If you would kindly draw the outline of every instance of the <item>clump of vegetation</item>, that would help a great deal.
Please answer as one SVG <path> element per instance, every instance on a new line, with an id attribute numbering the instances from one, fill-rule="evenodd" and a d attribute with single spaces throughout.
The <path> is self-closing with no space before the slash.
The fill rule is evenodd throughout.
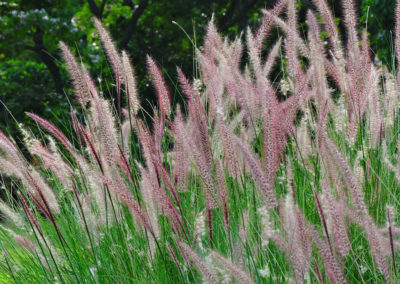
<path id="1" fill-rule="evenodd" d="M 261 26 L 255 31 L 247 30 L 245 40 L 239 37 L 231 41 L 220 36 L 212 20 L 209 24 L 203 48 L 195 50 L 200 76 L 190 81 L 178 67 L 178 82 L 187 102 L 185 106 L 172 108 L 171 96 L 160 69 L 151 57 L 147 57 L 147 65 L 159 101 L 149 126 L 140 117 L 141 109 L 133 68 L 126 53 L 117 51 L 110 36 L 99 21 L 95 20 L 98 34 L 113 71 L 118 97 L 116 109 L 99 93 L 85 66 L 78 63 L 65 43 L 60 46 L 70 72 L 77 98 L 82 107 L 82 113 L 71 112 L 71 133 L 64 134 L 50 122 L 32 113 L 27 113 L 44 131 L 38 138 L 21 125 L 26 147 L 35 159 L 27 161 L 12 140 L 0 133 L 0 171 L 13 179 L 9 203 L 0 203 L 0 210 L 8 221 L 1 226 L 0 243 L 4 258 L 0 265 L 2 280 L 20 282 L 100 283 L 109 282 L 171 283 L 204 281 L 214 283 L 308 282 L 335 283 L 377 281 L 394 282 L 399 272 L 397 267 L 400 229 L 396 224 L 398 220 L 399 164 L 397 151 L 399 123 L 398 117 L 400 76 L 371 62 L 367 34 L 358 34 L 356 15 L 352 0 L 343 0 L 346 29 L 346 43 L 342 40 L 325 0 L 313 0 L 317 10 L 307 13 L 307 37 L 303 38 L 299 32 L 294 0 L 280 0 L 272 10 L 265 11 Z M 285 34 L 266 55 L 263 49 L 264 41 L 275 24 Z M 400 25 L 398 21 L 396 56 L 400 61 Z M 271 73 L 277 69 L 281 72 L 279 83 L 273 81 Z M 396 16 L 400 22 L 400 7 Z M 17 196 L 15 205 L 11 193 Z"/>

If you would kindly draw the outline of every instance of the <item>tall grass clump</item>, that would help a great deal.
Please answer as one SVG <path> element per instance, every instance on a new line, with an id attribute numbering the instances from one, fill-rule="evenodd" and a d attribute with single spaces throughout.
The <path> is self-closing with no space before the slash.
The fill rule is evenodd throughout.
<path id="1" fill-rule="evenodd" d="M 173 107 L 171 93 L 156 61 L 148 55 L 147 64 L 158 100 L 158 107 L 148 121 L 144 119 L 132 65 L 127 54 L 116 49 L 110 36 L 98 20 L 94 20 L 100 40 L 113 71 L 118 101 L 115 108 L 100 93 L 85 66 L 79 63 L 64 42 L 60 44 L 82 112 L 71 111 L 71 133 L 65 134 L 50 122 L 32 113 L 27 114 L 41 129 L 40 138 L 21 125 L 26 149 L 34 159 L 26 159 L 12 139 L 0 132 L 0 171 L 12 179 L 13 188 L 7 191 L 8 201 L 0 203 L 3 220 L 0 232 L 0 280 L 6 283 L 195 283 L 203 281 L 213 283 L 337 283 L 380 282 L 395 283 L 399 278 L 399 234 L 400 158 L 398 153 L 400 73 L 372 63 L 366 30 L 359 31 L 353 0 L 343 0 L 345 31 L 339 31 L 325 0 L 313 0 L 316 11 L 308 11 L 305 36 L 300 32 L 294 0 L 279 0 L 273 9 L 264 11 L 260 27 L 232 40 L 222 38 L 212 20 L 208 26 L 203 47 L 195 51 L 200 77 L 190 79 L 178 68 L 177 79 L 187 104 Z M 265 51 L 264 42 L 275 26 L 282 32 L 282 36 L 271 49 Z M 400 5 L 398 5 L 395 50 L 396 62 L 400 62 Z"/>

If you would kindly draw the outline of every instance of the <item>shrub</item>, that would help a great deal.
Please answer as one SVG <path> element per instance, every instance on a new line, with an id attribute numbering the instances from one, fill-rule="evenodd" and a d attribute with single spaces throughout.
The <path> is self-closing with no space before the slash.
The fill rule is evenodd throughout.
<path id="1" fill-rule="evenodd" d="M 188 105 L 183 108 L 171 106 L 171 96 L 160 69 L 151 57 L 147 58 L 148 67 L 158 98 L 158 107 L 149 126 L 139 117 L 141 111 L 133 69 L 126 53 L 117 51 L 107 32 L 98 20 L 94 20 L 104 49 L 113 70 L 119 102 L 116 110 L 100 95 L 85 66 L 77 63 L 66 45 L 59 44 L 71 75 L 77 97 L 82 106 L 82 121 L 71 111 L 73 139 L 68 138 L 50 122 L 33 114 L 27 114 L 45 131 L 40 139 L 22 127 L 26 147 L 36 159 L 31 162 L 24 159 L 12 140 L 0 133 L 0 168 L 2 173 L 13 178 L 20 207 L 0 202 L 0 209 L 8 221 L 1 226 L 1 243 L 4 259 L 1 265 L 3 281 L 29 282 L 149 282 L 164 283 L 205 281 L 214 283 L 238 281 L 244 283 L 269 282 L 322 282 L 395 281 L 398 271 L 396 265 L 400 228 L 396 226 L 399 184 L 398 165 L 396 148 L 398 135 L 398 92 L 400 77 L 371 62 L 366 32 L 358 33 L 356 14 L 351 0 L 343 0 L 347 42 L 342 42 L 325 0 L 314 0 L 320 19 L 313 10 L 307 13 L 308 35 L 304 39 L 298 31 L 295 0 L 280 0 L 272 10 L 266 11 L 258 30 L 245 32 L 246 56 L 241 36 L 232 41 L 220 37 L 211 19 L 202 50 L 195 50 L 201 76 L 190 81 L 178 68 L 178 80 Z M 265 56 L 263 43 L 275 24 L 285 34 Z M 274 82 L 271 73 L 277 67 L 283 75 L 280 82 Z M 400 59 L 400 45 L 396 44 L 396 56 Z M 400 39 L 400 26 L 395 31 Z"/>

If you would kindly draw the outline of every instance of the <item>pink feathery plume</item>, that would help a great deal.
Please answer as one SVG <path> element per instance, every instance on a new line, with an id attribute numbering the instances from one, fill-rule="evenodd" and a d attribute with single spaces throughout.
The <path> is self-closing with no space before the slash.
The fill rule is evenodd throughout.
<path id="1" fill-rule="evenodd" d="M 203 149 L 201 143 L 196 143 L 196 136 L 201 137 L 201 135 L 197 133 L 195 136 L 188 131 L 187 126 L 184 121 L 182 115 L 178 112 L 173 123 L 172 124 L 172 128 L 174 133 L 175 141 L 190 157 L 192 161 L 198 170 L 203 184 L 205 185 L 204 190 L 206 204 L 209 232 L 210 243 L 212 244 L 213 234 L 212 209 L 217 207 L 215 185 L 213 178 L 212 173 L 213 166 L 211 162 L 207 162 L 207 154 L 204 153 L 204 147 Z"/>
<path id="2" fill-rule="evenodd" d="M 201 74 L 204 85 L 206 86 L 205 91 L 208 106 L 207 110 L 202 111 L 207 113 L 209 121 L 213 121 L 217 111 L 217 107 L 219 107 L 223 96 L 224 90 L 222 76 L 216 75 L 221 73 L 220 68 L 216 62 L 218 60 L 218 56 L 221 57 L 219 54 L 215 54 L 216 57 L 207 54 L 207 50 L 203 53 L 197 50 L 197 57 L 200 67 Z M 201 101 L 201 99 L 198 93 L 197 96 Z M 212 50 L 217 50 L 215 46 Z M 214 54 L 214 51 L 211 53 Z"/>
<path id="3" fill-rule="evenodd" d="M 192 166 L 190 161 L 187 155 L 185 154 L 183 148 L 178 145 L 174 146 L 174 151 L 170 154 L 172 154 L 173 166 L 173 174 L 175 183 L 178 190 L 182 191 L 186 191 L 187 189 L 187 183 L 190 170 Z"/>
<path id="4" fill-rule="evenodd" d="M 326 148 L 329 154 L 330 158 L 334 161 L 341 172 L 344 180 L 345 180 L 347 186 L 350 190 L 350 194 L 352 195 L 353 199 L 353 203 L 355 207 L 356 211 L 360 216 L 364 216 L 368 215 L 367 209 L 365 204 L 363 191 L 360 184 L 356 179 L 351 169 L 343 156 L 334 143 L 327 137 L 325 137 L 324 140 L 326 144 Z M 326 159 L 330 159 L 327 156 Z"/>
<path id="5" fill-rule="evenodd" d="M 110 36 L 103 26 L 100 20 L 94 17 L 94 22 L 101 41 L 103 47 L 111 64 L 115 77 L 117 89 L 118 96 L 118 100 L 119 114 L 120 112 L 120 97 L 121 84 L 124 80 L 123 75 L 123 66 L 122 61 L 120 55 L 115 46 L 115 45 Z"/>
<path id="6" fill-rule="evenodd" d="M 336 25 L 334 21 L 334 18 L 331 12 L 331 10 L 326 2 L 326 0 L 313 0 L 314 4 L 316 5 L 317 9 L 323 20 L 326 32 L 328 33 L 330 42 L 333 49 L 333 54 L 338 58 L 336 59 L 341 59 L 342 55 L 342 49 L 338 31 Z"/>
<path id="7" fill-rule="evenodd" d="M 343 0 L 342 3 L 344 11 L 345 23 L 345 25 L 347 29 L 347 35 L 349 42 L 349 46 L 352 53 L 353 51 L 352 57 L 353 55 L 356 60 L 358 57 L 359 50 L 358 46 L 357 25 L 357 20 L 356 13 L 353 0 Z"/>
<path id="8" fill-rule="evenodd" d="M 82 125 L 78 125 L 79 129 L 79 133 L 85 142 L 85 143 L 89 148 L 92 155 L 92 156 L 97 163 L 101 170 L 103 171 L 103 167 L 100 156 L 94 145 L 94 144 L 91 138 L 87 133 L 83 127 Z"/>
<path id="9" fill-rule="evenodd" d="M 383 242 L 382 238 L 379 233 L 377 227 L 374 223 L 370 215 L 365 215 L 363 222 L 363 226 L 365 230 L 370 247 L 371 252 L 373 259 L 377 266 L 380 271 L 384 276 L 387 283 L 391 283 L 391 279 L 390 270 L 387 260 L 386 255 L 388 251 L 387 250 L 388 246 Z"/>
<path id="10" fill-rule="evenodd" d="M 244 284 L 251 284 L 255 283 L 248 274 L 236 265 L 230 260 L 226 258 L 217 252 L 215 251 L 211 251 L 210 255 L 225 267 L 233 277 L 239 281 Z"/>
<path id="11" fill-rule="evenodd" d="M 189 137 L 186 135 L 182 135 L 185 127 L 183 121 L 177 121 L 177 125 L 182 127 L 175 127 L 176 133 L 182 139 L 177 139 L 177 143 L 181 143 L 186 146 L 187 153 L 191 154 L 196 165 L 206 185 L 207 189 L 205 192 L 207 209 L 216 208 L 216 203 L 214 202 L 215 190 L 214 182 L 212 178 L 212 172 L 213 164 L 208 132 L 207 119 L 206 115 L 204 111 L 204 107 L 199 97 L 195 92 L 193 87 L 186 78 L 182 72 L 178 69 L 179 80 L 183 90 L 188 99 L 189 113 L 190 118 L 196 127 L 192 130 L 196 133 L 194 139 L 195 144 L 190 145 L 184 142 Z M 193 146 L 197 144 L 197 148 Z"/>
<path id="12" fill-rule="evenodd" d="M 255 180 L 257 184 L 263 193 L 266 199 L 266 205 L 271 209 L 277 206 L 277 202 L 274 190 L 273 184 L 269 183 L 272 182 L 266 178 L 262 170 L 260 163 L 258 159 L 254 157 L 250 150 L 245 144 L 242 140 L 235 136 L 235 141 L 242 153 L 245 162 L 248 166 L 251 174 Z"/>
<path id="13" fill-rule="evenodd" d="M 65 135 L 56 127 L 53 124 L 46 120 L 32 113 L 26 112 L 26 114 L 41 126 L 44 128 L 56 137 L 66 148 L 66 149 L 72 153 L 75 152 L 71 143 Z"/>
<path id="14" fill-rule="evenodd" d="M 59 207 L 58 203 L 54 196 L 49 197 L 49 196 L 45 197 L 42 190 L 29 172 L 26 172 L 27 179 L 32 186 L 35 190 L 35 191 L 39 196 L 41 200 L 42 205 L 44 205 L 45 212 L 47 212 L 48 216 L 48 217 L 55 227 L 58 235 L 63 239 L 64 239 L 60 231 L 55 219 L 54 215 L 52 211 L 56 206 L 56 209 L 54 209 L 59 211 L 58 207 Z M 53 201 L 52 202 L 51 204 L 49 204 L 49 200 Z M 46 192 L 47 195 L 50 192 Z M 55 202 L 56 202 L 56 204 L 52 204 Z"/>
<path id="15" fill-rule="evenodd" d="M 295 184 L 293 178 L 293 170 L 292 166 L 289 162 L 286 167 L 287 171 L 287 180 L 290 185 L 292 189 L 292 196 L 293 194 L 292 201 L 291 210 L 290 214 L 294 214 L 295 218 L 296 228 L 295 235 L 296 241 L 293 242 L 300 244 L 301 252 L 302 256 L 300 257 L 303 271 L 306 271 L 309 267 L 309 261 L 311 254 L 312 247 L 311 246 L 309 233 L 307 232 L 305 216 L 298 206 L 295 201 L 296 199 L 296 189 Z M 286 230 L 289 231 L 291 227 L 287 227 Z"/>
<path id="16" fill-rule="evenodd" d="M 305 76 L 301 70 L 296 73 L 295 80 L 296 82 L 295 93 L 283 102 L 278 103 L 275 95 L 271 97 L 271 99 L 267 100 L 268 104 L 264 114 L 264 128 L 263 126 L 264 135 L 263 148 L 268 150 L 263 158 L 263 165 L 266 171 L 267 177 L 270 183 L 273 183 L 277 169 L 279 168 L 279 157 L 283 152 L 287 143 L 287 137 L 293 133 L 294 121 L 298 109 L 304 100 L 306 100 L 308 95 L 309 95 L 308 84 L 311 74 L 309 70 Z M 274 92 L 272 88 L 270 92 Z M 279 124 L 278 121 L 278 116 L 279 118 Z"/>
<path id="17" fill-rule="evenodd" d="M 0 130 L 0 139 L 2 139 L 9 147 L 13 152 L 18 153 L 18 151 L 13 142 Z"/>
<path id="18" fill-rule="evenodd" d="M 23 237 L 19 235 L 14 235 L 14 239 L 24 247 L 29 250 L 35 251 L 35 248 L 31 242 Z"/>
<path id="19" fill-rule="evenodd" d="M 262 22 L 255 34 L 256 47 L 260 52 L 265 39 L 268 35 L 274 23 L 274 19 L 270 16 L 266 14 L 265 14 L 262 20 Z M 280 15 L 287 4 L 289 0 L 279 0 L 275 5 L 273 9 L 270 12 L 271 15 L 278 16 Z"/>
<path id="20" fill-rule="evenodd" d="M 90 99 L 98 98 L 98 92 L 95 84 L 89 72 L 83 63 L 81 63 L 81 68 L 85 85 L 88 93 Z"/>
<path id="21" fill-rule="evenodd" d="M 189 246 L 182 242 L 177 241 L 176 243 L 182 255 L 184 255 L 188 258 L 194 263 L 201 273 L 203 277 L 207 282 L 212 283 L 218 283 L 216 276 L 215 276 L 207 266 L 207 264 L 201 259 L 197 253 L 192 250 Z"/>
<path id="22" fill-rule="evenodd" d="M 207 215 L 208 220 L 209 236 L 211 247 L 213 243 L 213 214 L 212 209 L 217 207 L 216 186 L 212 175 L 212 171 L 213 167 L 211 153 L 209 147 L 208 149 L 209 141 L 208 143 L 207 129 L 201 128 L 200 134 L 197 134 L 198 140 L 200 140 L 199 145 L 195 148 L 193 143 L 188 144 L 186 143 L 184 144 L 186 148 L 186 152 L 190 154 L 200 174 L 202 181 L 205 186 L 204 192 L 205 196 Z M 186 140 L 188 136 L 184 135 L 180 139 Z M 197 126 L 201 125 L 201 123 L 198 123 Z M 191 137 L 196 139 L 195 136 Z M 192 140 L 195 144 L 196 142 Z"/>
<path id="23" fill-rule="evenodd" d="M 316 19 L 314 15 L 311 11 L 308 11 L 307 16 L 307 20 L 310 27 L 309 36 L 311 55 L 311 63 L 314 69 L 314 74 L 312 82 L 316 93 L 315 97 L 318 105 L 322 105 L 325 99 L 330 99 L 329 92 L 327 86 L 325 70 L 324 65 L 326 56 L 324 51 L 323 44 L 320 38 L 320 31 L 319 26 Z"/>
<path id="24" fill-rule="evenodd" d="M 67 63 L 70 75 L 71 75 L 73 82 L 75 93 L 79 102 L 83 105 L 85 105 L 87 101 L 88 95 L 87 90 L 85 87 L 85 81 L 80 68 L 75 59 L 72 53 L 64 42 L 60 41 L 60 47 L 63 54 L 64 60 Z"/>
<path id="25" fill-rule="evenodd" d="M 351 248 L 351 246 L 347 231 L 346 231 L 344 210 L 344 206 L 341 202 L 337 202 L 331 195 L 329 187 L 327 184 L 323 184 L 323 191 L 325 196 L 326 202 L 326 206 L 328 207 L 329 215 L 331 218 L 331 228 L 333 235 L 333 240 L 335 248 L 343 257 L 347 256 Z"/>
<path id="26" fill-rule="evenodd" d="M 152 189 L 160 206 L 168 217 L 175 228 L 178 232 L 182 226 L 179 215 L 176 210 L 170 199 L 167 195 L 164 189 L 160 187 L 157 176 L 159 176 L 166 186 L 170 191 L 174 199 L 181 211 L 182 211 L 175 187 L 172 181 L 170 176 L 162 164 L 160 160 L 160 156 L 154 155 L 154 143 L 148 131 L 143 124 L 144 123 L 139 122 L 138 126 L 138 130 L 139 134 L 138 136 L 144 150 L 144 155 L 146 159 L 146 163 L 149 169 L 148 171 L 142 170 L 142 178 L 146 178 L 152 185 Z"/>
<path id="27" fill-rule="evenodd" d="M 147 166 L 153 170 L 153 157 L 155 152 L 156 152 L 154 144 L 154 142 L 148 129 L 141 120 L 137 120 L 137 127 L 133 128 L 140 142 L 142 148 L 144 159 L 145 157 L 146 161 Z"/>
<path id="28" fill-rule="evenodd" d="M 290 166 L 288 166 L 288 173 L 287 171 L 288 181 L 292 187 L 294 197 L 289 193 L 286 197 L 286 199 L 281 201 L 280 214 L 281 226 L 285 234 L 285 239 L 275 233 L 272 234 L 273 236 L 272 240 L 277 243 L 278 246 L 282 247 L 292 262 L 296 277 L 298 280 L 303 279 L 304 273 L 308 270 L 311 253 L 311 246 L 306 226 L 305 219 L 302 212 L 295 203 L 295 191 L 292 174 L 292 170 Z"/>
<path id="29" fill-rule="evenodd" d="M 198 133 L 198 138 L 200 142 L 200 148 L 207 165 L 211 170 L 212 166 L 212 158 L 209 140 L 208 128 L 207 123 L 207 119 L 204 108 L 199 96 L 195 92 L 193 87 L 186 78 L 179 68 L 178 70 L 179 80 L 181 84 L 183 90 L 188 100 L 189 111 L 189 115 L 193 123 L 197 126 L 196 129 Z"/>
<path id="30" fill-rule="evenodd" d="M 288 0 L 288 7 L 287 11 L 288 17 L 288 25 L 290 29 L 287 35 L 287 39 L 285 43 L 287 61 L 288 63 L 288 69 L 289 73 L 293 78 L 295 75 L 298 70 L 302 72 L 303 71 L 299 70 L 300 63 L 298 59 L 298 42 L 296 39 L 298 38 L 297 27 L 297 17 L 295 5 L 295 0 Z"/>
<path id="31" fill-rule="evenodd" d="M 149 174 L 148 175 L 148 170 L 143 168 L 140 164 L 136 165 L 141 173 L 141 180 L 139 186 L 141 192 L 142 200 L 144 201 L 144 205 L 142 205 L 147 214 L 150 226 L 152 227 L 155 236 L 158 240 L 160 236 L 160 227 L 158 221 L 158 217 L 159 211 L 156 205 L 157 201 L 154 197 L 153 183 Z M 142 173 L 145 172 L 145 174 Z"/>
<path id="32" fill-rule="evenodd" d="M 135 77 L 134 70 L 131 64 L 128 56 L 126 52 L 124 50 L 122 53 L 122 61 L 123 73 L 125 77 L 124 79 L 125 83 L 125 87 L 128 103 L 129 109 L 133 114 L 137 114 L 138 111 L 140 107 L 139 97 L 138 94 L 136 81 Z"/>
<path id="33" fill-rule="evenodd" d="M 161 72 L 160 70 L 152 58 L 148 55 L 147 56 L 147 63 L 152 79 L 155 88 L 157 93 L 159 106 L 162 114 L 168 116 L 171 112 L 171 103 L 170 94 L 168 89 Z"/>
<path id="34" fill-rule="evenodd" d="M 304 215 L 296 203 L 294 210 L 294 212 L 296 216 L 296 220 L 297 242 L 300 243 L 303 256 L 303 270 L 305 271 L 307 270 L 309 266 L 309 262 L 311 255 L 312 246 L 310 242 L 310 237 L 306 227 L 306 221 Z"/>
<path id="35" fill-rule="evenodd" d="M 321 106 L 318 114 L 317 123 L 317 144 L 320 151 L 323 152 L 325 148 L 325 139 L 327 134 L 326 131 L 326 127 L 328 120 L 328 115 L 330 108 L 330 103 L 328 99 L 326 99 L 324 103 Z M 327 160 L 329 160 L 328 157 Z"/>
<path id="36" fill-rule="evenodd" d="M 11 140 L 0 130 L 0 143 L 1 149 L 6 157 L 5 161 L 3 162 L 12 165 L 10 166 L 5 166 L 9 168 L 14 167 L 15 169 L 15 176 L 16 176 L 20 177 L 21 175 L 18 169 L 22 169 L 27 167 L 26 166 L 22 159 L 18 149 L 17 148 Z"/>
<path id="37" fill-rule="evenodd" d="M 100 20 L 96 18 L 93 18 L 94 22 L 100 38 L 101 42 L 110 61 L 115 75 L 117 79 L 117 81 L 120 76 L 122 76 L 122 69 L 123 71 L 121 59 L 119 53 L 116 48 L 114 43 L 111 38 L 109 34 L 103 26 Z"/>
<path id="38" fill-rule="evenodd" d="M 218 191 L 219 194 L 220 204 L 223 213 L 224 219 L 224 223 L 226 231 L 226 232 L 230 237 L 230 228 L 229 207 L 229 201 L 228 190 L 226 185 L 225 178 L 223 171 L 220 164 L 218 163 L 216 168 L 217 170 Z"/>
<path id="39" fill-rule="evenodd" d="M 102 150 L 102 157 L 104 157 L 104 161 L 110 166 L 114 164 L 114 157 L 118 155 L 118 139 L 117 128 L 115 124 L 115 116 L 114 116 L 110 105 L 108 101 L 102 98 L 98 98 L 93 101 L 92 115 L 92 120 L 94 127 L 98 127 L 98 132 L 99 136 L 96 141 L 100 142 L 100 146 Z"/>
<path id="40" fill-rule="evenodd" d="M 348 164 L 333 142 L 329 138 L 325 138 L 327 149 L 330 154 L 330 156 L 334 161 L 341 172 L 352 197 L 353 204 L 357 213 L 356 220 L 359 219 L 360 224 L 365 230 L 367 238 L 370 243 L 371 251 L 372 256 L 380 271 L 384 274 L 386 281 L 390 282 L 390 277 L 389 268 L 385 256 L 385 251 L 380 238 L 378 230 L 372 219 L 368 213 L 367 207 L 364 200 L 364 195 L 361 186 L 356 179 Z"/>
<path id="41" fill-rule="evenodd" d="M 225 166 L 226 164 L 228 170 L 228 174 L 232 176 L 233 177 L 238 178 L 240 175 L 240 160 L 235 149 L 232 136 L 234 135 L 232 132 L 222 119 L 219 118 L 217 121 L 220 134 L 223 145 L 224 154 L 225 160 Z"/>
<path id="42" fill-rule="evenodd" d="M 165 125 L 165 121 L 163 116 L 159 117 L 158 113 L 154 112 L 153 123 L 153 132 L 154 150 L 156 151 L 154 154 L 157 159 L 162 160 L 163 158 L 163 151 L 162 147 L 163 147 L 162 143 L 164 136 Z"/>
<path id="43" fill-rule="evenodd" d="M 21 200 L 22 204 L 24 210 L 26 215 L 27 215 L 29 221 L 37 230 L 42 237 L 43 237 L 41 230 L 39 226 L 39 224 L 37 220 L 33 214 L 30 210 L 30 209 L 24 196 L 20 193 L 18 193 L 19 199 Z"/>
<path id="44" fill-rule="evenodd" d="M 317 193 L 314 188 L 314 190 L 313 191 L 315 200 L 316 202 L 318 213 L 320 217 L 324 230 L 331 253 L 333 253 L 332 245 L 331 242 L 328 230 L 326 218 L 320 201 Z"/>
<path id="45" fill-rule="evenodd" d="M 111 191 L 115 193 L 120 199 L 131 211 L 139 220 L 141 223 L 141 225 L 151 233 L 153 232 L 146 215 L 143 211 L 141 207 L 137 202 L 131 192 L 127 189 L 125 185 L 121 183 L 117 184 L 101 174 L 99 174 L 99 177 L 105 185 L 107 185 Z"/>
<path id="46" fill-rule="evenodd" d="M 70 113 L 71 115 L 72 125 L 76 135 L 77 135 L 78 140 L 80 148 L 81 146 L 82 148 L 82 138 L 80 134 L 80 124 L 75 114 L 73 109 L 71 107 Z"/>
<path id="47" fill-rule="evenodd" d="M 280 133 L 277 123 L 276 115 L 272 107 L 268 107 L 266 111 L 264 116 L 263 139 L 263 165 L 266 179 L 268 187 L 273 188 L 275 180 L 275 174 L 279 167 L 279 154 L 278 143 L 284 143 L 284 141 L 278 141 Z M 284 139 L 282 136 L 282 140 Z M 271 191 L 271 189 L 268 190 Z"/>
<path id="48" fill-rule="evenodd" d="M 181 235 L 184 231 L 181 218 L 177 210 L 172 202 L 170 198 L 165 191 L 160 185 L 155 175 L 147 170 L 143 169 L 141 172 L 142 178 L 147 180 L 149 185 L 151 186 L 151 191 L 153 192 L 153 196 L 163 213 L 168 219 L 170 222 L 172 227 L 175 232 Z"/>
<path id="49" fill-rule="evenodd" d="M 274 45 L 272 49 L 268 55 L 267 59 L 264 64 L 262 73 L 264 77 L 268 77 L 271 72 L 274 65 L 279 54 L 280 49 L 281 49 L 282 40 L 280 37 L 279 39 Z"/>
<path id="50" fill-rule="evenodd" d="M 158 175 L 160 178 L 160 179 L 170 191 L 173 198 L 178 206 L 179 208 L 180 206 L 180 202 L 177 193 L 176 189 L 170 175 L 167 171 L 165 167 L 161 162 L 160 160 L 154 160 L 153 163 Z"/>
<path id="51" fill-rule="evenodd" d="M 69 166 L 57 155 L 51 152 L 38 141 L 34 145 L 34 149 L 30 150 L 32 154 L 38 155 L 42 161 L 44 168 L 52 171 L 64 187 L 67 188 L 69 184 L 68 179 L 73 175 L 73 171 L 70 166 Z"/>
<path id="52" fill-rule="evenodd" d="M 246 43 L 247 43 L 249 59 L 254 73 L 258 81 L 259 80 L 260 80 L 262 76 L 261 73 L 262 69 L 261 64 L 261 57 L 255 45 L 255 41 L 251 31 L 248 27 L 246 34 Z"/>
<path id="53" fill-rule="evenodd" d="M 361 38 L 361 54 L 360 52 L 361 73 L 363 76 L 364 82 L 367 82 L 367 79 L 371 69 L 371 61 L 370 46 L 368 40 L 368 35 L 366 30 L 365 29 L 362 33 Z"/>
<path id="54" fill-rule="evenodd" d="M 118 144 L 118 149 L 120 154 L 120 158 L 117 162 L 121 169 L 127 177 L 128 177 L 131 184 L 134 184 L 134 176 L 132 171 L 132 167 L 131 167 L 125 154 L 121 146 L 119 145 Z"/>
<path id="55" fill-rule="evenodd" d="M 312 224 L 308 223 L 308 229 L 315 243 L 316 244 L 321 255 L 324 263 L 325 270 L 328 275 L 330 279 L 333 283 L 346 283 L 343 273 L 336 259 L 332 253 L 328 244 L 321 238 L 319 234 L 315 229 Z"/>
<path id="56" fill-rule="evenodd" d="M 177 191 L 169 173 L 168 173 L 166 169 L 159 159 L 154 159 L 153 161 L 157 174 L 159 178 L 169 190 L 178 208 L 181 215 L 179 216 L 178 212 L 176 211 L 175 207 L 170 200 L 170 199 L 166 193 L 161 187 L 159 189 L 163 192 L 160 194 L 164 197 L 161 198 L 167 198 L 168 202 L 167 206 L 173 208 L 172 212 L 173 218 L 174 218 L 176 223 L 179 224 L 179 229 L 181 226 L 183 230 L 183 226 L 184 224 L 187 230 L 188 226 L 183 212 L 182 206 L 177 194 Z M 183 219 L 183 225 L 181 220 L 181 219 Z"/>
<path id="57" fill-rule="evenodd" d="M 178 66 L 177 71 L 178 75 L 178 79 L 180 83 L 182 89 L 185 95 L 187 100 L 196 100 L 196 97 L 198 97 L 193 87 L 180 68 Z"/>
<path id="58" fill-rule="evenodd" d="M 342 75 L 341 75 L 339 67 L 330 60 L 329 60 L 326 58 L 324 58 L 324 64 L 327 75 L 331 78 L 337 87 L 338 88 L 344 90 L 345 90 L 345 84 L 343 81 Z"/>
<path id="59" fill-rule="evenodd" d="M 312 68 L 309 69 L 305 75 L 300 66 L 296 73 L 295 78 L 295 93 L 283 102 L 279 103 L 276 110 L 271 109 L 276 112 L 275 116 L 280 118 L 279 123 L 274 124 L 278 126 L 277 135 L 277 140 L 281 142 L 278 144 L 278 153 L 281 153 L 286 145 L 286 137 L 293 133 L 294 120 L 297 112 L 302 103 L 309 98 L 310 92 L 308 86 L 312 73 Z"/>
<path id="60" fill-rule="evenodd" d="M 204 53 L 207 58 L 211 60 L 214 56 L 215 54 L 215 50 L 220 48 L 222 45 L 222 39 L 216 28 L 214 20 L 214 15 L 213 15 L 207 27 L 207 29 L 204 42 Z"/>
<path id="61" fill-rule="evenodd" d="M 145 179 L 151 188 L 154 197 L 160 207 L 171 223 L 175 231 L 179 233 L 183 231 L 183 228 L 180 216 L 165 191 L 160 185 L 158 179 L 159 175 L 171 192 L 181 211 L 180 203 L 175 187 L 169 175 L 161 163 L 160 158 L 155 155 L 154 156 L 155 150 L 154 142 L 148 130 L 141 121 L 138 121 L 138 126 L 136 130 L 140 142 L 143 148 L 144 155 L 148 169 L 141 171 L 142 175 L 142 179 Z"/>
<path id="62" fill-rule="evenodd" d="M 205 112 L 204 107 L 199 96 L 195 91 L 193 86 L 188 80 L 179 68 L 177 70 L 178 74 L 178 78 L 182 89 L 188 101 L 189 115 L 193 123 L 197 126 L 195 130 L 198 134 L 200 142 L 201 148 L 205 154 L 205 158 L 208 164 L 211 165 L 211 157 L 207 128 L 207 117 Z"/>
<path id="63" fill-rule="evenodd" d="M 348 83 L 348 91 L 345 93 L 346 97 L 347 109 L 349 120 L 356 120 L 358 113 L 357 113 L 359 102 L 359 98 L 358 94 L 361 89 L 361 83 L 363 80 L 363 78 L 360 78 L 360 73 L 356 71 L 358 71 L 357 61 L 356 63 L 355 60 L 359 60 L 359 58 L 355 59 L 349 56 L 347 64 L 348 74 L 350 79 Z"/>

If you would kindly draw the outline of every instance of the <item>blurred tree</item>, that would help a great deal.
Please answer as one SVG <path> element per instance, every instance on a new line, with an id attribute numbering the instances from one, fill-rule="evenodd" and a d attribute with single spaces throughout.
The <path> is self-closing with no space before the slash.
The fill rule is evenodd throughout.
<path id="1" fill-rule="evenodd" d="M 67 41 L 76 44 L 81 43 L 80 48 L 85 46 L 81 39 L 85 37 L 84 33 L 79 31 L 71 20 L 73 16 L 79 9 L 79 1 L 28 1 L 24 0 L 12 1 L 0 2 L 0 99 L 3 104 L 0 108 L 0 124 L 2 129 L 13 132 L 15 131 L 15 124 L 9 112 L 19 121 L 23 121 L 25 111 L 34 111 L 48 118 L 68 109 L 64 92 L 66 73 L 59 63 L 58 41 L 62 38 Z"/>
<path id="2" fill-rule="evenodd" d="M 154 104 L 152 88 L 149 83 L 145 61 L 146 54 L 151 54 L 163 69 L 168 80 L 175 82 L 175 66 L 179 64 L 182 69 L 190 75 L 194 72 L 193 56 L 194 46 L 200 42 L 206 26 L 213 13 L 221 30 L 228 35 L 235 35 L 249 24 L 254 26 L 260 17 L 261 8 L 272 6 L 274 1 L 246 0 L 223 1 L 195 0 L 158 1 L 146 0 L 72 0 L 68 1 L 54 0 L 11 0 L 0 3 L 0 70 L 1 74 L 0 97 L 2 101 L 19 121 L 24 120 L 23 111 L 32 111 L 46 117 L 58 116 L 68 111 L 69 107 L 64 97 L 68 97 L 75 107 L 75 102 L 65 68 L 60 59 L 58 44 L 60 40 L 65 41 L 77 55 L 84 54 L 81 59 L 95 75 L 103 94 L 114 96 L 113 81 L 107 62 L 101 49 L 91 20 L 93 16 L 98 17 L 110 31 L 119 48 L 127 50 L 135 67 L 144 104 L 148 106 Z M 1 107 L 1 128 L 14 125 L 6 108 Z"/>
<path id="3" fill-rule="evenodd" d="M 394 39 L 395 37 L 393 33 L 394 29 L 394 18 L 395 14 L 396 0 L 364 0 L 360 2 L 362 11 L 360 21 L 362 25 L 367 28 L 369 35 L 371 49 L 384 64 L 393 67 L 394 61 Z"/>

